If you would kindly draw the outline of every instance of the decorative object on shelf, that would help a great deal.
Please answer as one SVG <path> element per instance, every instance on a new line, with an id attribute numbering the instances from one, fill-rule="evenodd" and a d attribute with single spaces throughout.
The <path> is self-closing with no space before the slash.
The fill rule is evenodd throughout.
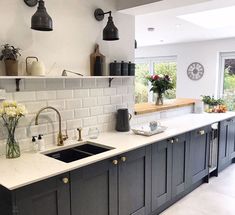
<path id="1" fill-rule="evenodd" d="M 46 75 L 44 63 L 39 61 L 37 57 L 30 56 L 26 58 L 26 71 L 28 75 L 35 76 L 44 76 Z M 29 64 L 29 59 L 34 59 L 34 61 L 30 63 Z"/>
<path id="2" fill-rule="evenodd" d="M 226 107 L 225 103 L 223 99 L 215 99 L 213 95 L 212 97 L 210 96 L 202 96 L 202 100 L 204 103 L 204 111 L 208 113 L 226 113 L 227 111 L 227 105 Z"/>
<path id="3" fill-rule="evenodd" d="M 121 75 L 124 76 L 128 76 L 128 63 L 127 63 L 123 61 L 121 63 Z"/>
<path id="4" fill-rule="evenodd" d="M 202 64 L 197 62 L 193 62 L 195 63 L 190 64 L 187 70 L 187 74 L 190 79 L 194 81 L 200 80 L 203 77 L 204 73 L 204 68 Z"/>
<path id="5" fill-rule="evenodd" d="M 66 76 L 64 77 L 68 76 L 67 72 L 68 73 L 74 74 L 80 76 L 84 76 L 82 74 L 75 72 L 74 72 L 67 70 L 63 70 L 62 75 L 62 76 Z"/>
<path id="6" fill-rule="evenodd" d="M 118 109 L 117 111 L 116 126 L 116 130 L 122 132 L 126 132 L 130 131 L 130 125 L 129 121 L 131 120 L 132 116 L 129 112 L 128 109 L 124 108 L 122 109 Z"/>
<path id="7" fill-rule="evenodd" d="M 110 76 L 121 76 L 121 63 L 116 62 L 118 61 L 113 61 L 115 62 L 110 63 Z"/>
<path id="8" fill-rule="evenodd" d="M 149 90 L 157 94 L 156 105 L 163 105 L 163 96 L 166 92 L 168 90 L 173 89 L 173 84 L 171 78 L 167 75 L 152 75 L 147 77 L 147 80 L 151 82 L 152 86 L 153 87 Z"/>
<path id="9" fill-rule="evenodd" d="M 19 48 L 15 48 L 15 47 L 8 44 L 4 44 L 6 45 L 3 45 L 3 48 L 1 52 L 0 59 L 2 61 L 4 61 L 5 65 L 6 75 L 9 76 L 18 76 L 18 57 L 21 56 Z"/>
<path id="10" fill-rule="evenodd" d="M 100 53 L 99 46 L 98 44 L 95 45 L 95 49 L 94 51 L 90 56 L 90 70 L 91 76 L 100 76 L 104 75 L 105 71 L 104 67 L 106 59 L 104 55 Z"/>
<path id="11" fill-rule="evenodd" d="M 128 75 L 131 76 L 135 76 L 135 63 L 133 63 L 129 62 L 128 67 Z"/>
<path id="12" fill-rule="evenodd" d="M 96 127 L 92 127 L 94 128 L 89 128 L 88 135 L 90 139 L 97 139 L 99 135 L 99 133 L 100 133 L 98 128 Z"/>
<path id="13" fill-rule="evenodd" d="M 139 48 L 138 47 L 138 44 L 136 39 L 135 41 L 135 49 Z"/>
<path id="14" fill-rule="evenodd" d="M 113 20 L 112 13 L 111 11 L 105 12 L 102 9 L 98 8 L 100 9 L 96 9 L 94 13 L 95 18 L 97 21 L 101 21 L 103 20 L 105 15 L 109 13 L 108 22 L 106 26 L 103 31 L 103 40 L 110 41 L 120 40 L 119 39 L 119 33 L 117 28 L 114 24 Z"/>
<path id="15" fill-rule="evenodd" d="M 32 16 L 31 21 L 31 29 L 41 31 L 52 31 L 53 29 L 53 23 L 52 19 L 47 12 L 45 5 L 45 2 L 42 0 L 24 0 L 24 1 L 29 7 L 33 7 L 37 5 L 38 3 L 38 7 L 36 13 Z"/>
<path id="16" fill-rule="evenodd" d="M 6 158 L 13 159 L 11 158 L 16 158 L 20 157 L 20 148 L 18 143 L 15 138 L 15 134 L 16 128 L 21 118 L 26 115 L 27 111 L 24 105 L 18 103 L 14 101 L 4 101 L 1 106 L 0 109 L 0 117 L 2 118 L 4 125 L 7 129 L 8 134 L 6 148 Z"/>

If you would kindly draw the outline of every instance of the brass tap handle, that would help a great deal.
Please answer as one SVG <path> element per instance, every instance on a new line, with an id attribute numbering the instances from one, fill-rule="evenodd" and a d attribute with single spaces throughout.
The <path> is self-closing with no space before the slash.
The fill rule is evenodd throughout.
<path id="1" fill-rule="evenodd" d="M 79 134 L 78 141 L 83 141 L 82 136 L 82 128 L 80 127 L 81 128 L 77 128 L 77 130 Z"/>
<path id="2" fill-rule="evenodd" d="M 69 183 L 69 179 L 66 177 L 62 179 L 62 181 L 64 184 L 68 184 Z"/>
<path id="3" fill-rule="evenodd" d="M 113 165 L 118 165 L 118 160 L 114 160 L 112 161 Z"/>
<path id="4" fill-rule="evenodd" d="M 123 156 L 122 158 L 121 156 L 121 161 L 124 162 L 126 162 L 127 158 Z"/>

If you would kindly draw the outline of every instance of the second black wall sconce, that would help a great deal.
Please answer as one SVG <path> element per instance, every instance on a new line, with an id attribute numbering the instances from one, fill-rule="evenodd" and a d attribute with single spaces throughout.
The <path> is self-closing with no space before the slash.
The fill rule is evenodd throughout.
<path id="1" fill-rule="evenodd" d="M 107 12 L 105 12 L 101 9 L 100 8 L 95 10 L 94 15 L 97 21 L 101 21 L 103 20 L 105 15 L 109 13 L 108 22 L 106 26 L 103 31 L 103 40 L 110 41 L 120 40 L 119 39 L 119 32 L 117 28 L 114 24 L 113 20 L 112 13 L 111 11 Z"/>

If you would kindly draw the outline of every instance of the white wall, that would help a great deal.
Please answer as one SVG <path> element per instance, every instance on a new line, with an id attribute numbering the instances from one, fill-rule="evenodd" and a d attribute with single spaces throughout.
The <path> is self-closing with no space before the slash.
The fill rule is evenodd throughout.
<path id="1" fill-rule="evenodd" d="M 199 42 L 189 43 L 174 44 L 168 45 L 145 47 L 141 47 L 136 50 L 136 58 L 164 56 L 168 56 L 177 55 L 177 97 L 192 98 L 198 98 L 202 95 L 216 95 L 217 91 L 217 85 L 219 74 L 219 52 L 230 52 L 235 51 L 235 39 L 226 39 L 224 40 L 219 40 Z M 205 73 L 203 78 L 198 81 L 193 81 L 188 78 L 187 73 L 187 67 L 193 62 L 199 62 L 203 64 L 205 69 Z"/>
<path id="2" fill-rule="evenodd" d="M 116 2 L 115 0 L 54 0 L 49 0 L 45 1 L 48 12 L 54 20 L 54 32 L 38 32 L 30 29 L 31 16 L 35 13 L 37 7 L 31 8 L 26 5 L 23 0 L 0 0 L 0 44 L 9 43 L 22 49 L 22 56 L 21 61 L 24 61 L 26 56 L 38 56 L 46 65 L 47 70 L 61 75 L 61 71 L 65 68 L 69 70 L 73 70 L 85 74 L 89 75 L 89 56 L 93 51 L 95 43 L 99 43 L 101 47 L 101 52 L 107 56 L 107 61 L 120 60 L 124 60 L 128 61 L 134 59 L 134 17 L 115 12 Z M 114 21 L 120 32 L 121 41 L 109 42 L 102 41 L 102 30 L 108 21 L 98 22 L 93 17 L 94 10 L 99 7 L 106 11 L 110 10 L 114 11 Z M 4 69 L 2 64 L 0 70 L 0 74 L 4 74 Z"/>

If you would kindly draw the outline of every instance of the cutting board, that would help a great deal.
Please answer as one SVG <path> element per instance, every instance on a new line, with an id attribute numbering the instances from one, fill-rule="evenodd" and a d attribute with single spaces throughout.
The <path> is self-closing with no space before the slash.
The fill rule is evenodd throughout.
<path id="1" fill-rule="evenodd" d="M 98 44 L 95 45 L 95 49 L 94 51 L 90 56 L 90 75 L 93 76 L 94 76 L 94 69 L 95 61 L 97 56 L 101 57 L 102 63 L 103 61 L 103 66 L 102 71 L 103 69 L 103 75 L 105 75 L 105 64 L 106 66 L 105 61 L 106 59 L 104 55 L 100 53 L 99 46 Z"/>

